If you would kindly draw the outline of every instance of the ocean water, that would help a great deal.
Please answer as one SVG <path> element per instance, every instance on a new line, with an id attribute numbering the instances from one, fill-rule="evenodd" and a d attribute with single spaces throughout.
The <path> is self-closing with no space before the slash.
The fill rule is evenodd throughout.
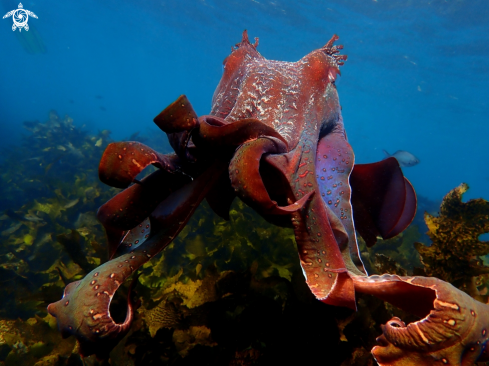
<path id="1" fill-rule="evenodd" d="M 180 95 L 185 93 L 199 116 L 210 113 L 212 96 L 223 72 L 222 62 L 247 29 L 250 38 L 259 37 L 258 51 L 268 60 L 295 61 L 326 43 L 336 33 L 348 58 L 336 83 L 347 134 L 358 164 L 383 160 L 385 151 L 405 150 L 415 155 L 421 163 L 402 169 L 418 194 L 421 210 L 407 234 L 380 247 L 409 270 L 421 263 L 411 243 L 426 240 L 422 211 L 428 208 L 433 214 L 444 196 L 465 181 L 470 187 L 463 200 L 489 197 L 489 2 L 482 0 L 375 0 L 287 1 L 238 0 L 126 1 L 22 1 L 23 7 L 39 17 L 29 17 L 29 31 L 12 31 L 12 17 L 0 20 L 0 152 L 0 165 L 9 169 L 0 173 L 0 284 L 6 284 L 0 288 L 0 365 L 32 364 L 52 354 L 63 354 L 65 365 L 79 365 L 59 350 L 33 350 L 39 339 L 14 341 L 13 346 L 2 338 L 10 327 L 34 326 L 33 315 L 47 317 L 46 305 L 59 299 L 66 280 L 78 280 L 106 258 L 104 235 L 93 214 L 115 192 L 102 189 L 93 182 L 102 150 L 99 143 L 107 144 L 105 129 L 113 141 L 125 140 L 137 133 L 167 152 L 171 150 L 166 135 L 155 126 L 152 119 Z M 252 275 L 242 276 L 264 292 L 271 291 L 264 279 L 287 279 L 293 287 L 300 269 L 292 232 L 267 226 L 242 205 L 234 211 L 230 227 L 217 220 L 208 207 L 202 208 L 180 235 L 178 243 L 142 271 L 140 295 L 145 316 L 158 305 L 151 299 L 172 277 L 181 292 L 213 275 L 213 265 L 222 273 L 247 268 Z M 24 122 L 47 121 L 51 110 L 72 117 L 76 132 L 69 136 L 91 146 L 80 155 L 76 149 L 60 158 L 59 151 L 70 151 L 65 142 L 50 139 L 51 147 L 36 143 L 24 126 Z M 138 338 L 143 345 L 148 341 L 148 350 L 125 348 L 138 365 L 164 342 L 146 335 Z M 337 338 L 317 338 L 316 353 L 304 356 L 314 365 L 323 353 L 335 353 Z M 290 319 L 297 315 L 291 349 L 301 340 L 300 332 L 314 334 L 314 324 L 303 330 L 301 304 L 291 311 Z M 270 328 L 268 313 L 260 308 L 255 312 L 264 316 L 241 322 Z M 347 319 L 344 309 L 331 310 L 333 315 L 325 321 L 338 335 L 336 319 Z M 19 7 L 16 1 L 0 0 L 1 15 Z M 224 330 L 216 345 L 203 336 L 201 347 L 227 344 Z M 352 353 L 346 345 L 332 364 L 345 366 L 341 357 Z M 36 165 L 41 145 L 52 159 Z M 189 308 L 201 298 L 190 296 L 182 303 Z M 62 242 L 86 246 L 70 252 Z M 380 333 L 379 321 L 369 340 L 373 342 Z M 324 311 L 316 302 L 304 311 Z M 63 236 L 75 227 L 78 237 Z M 190 339 L 179 328 L 182 344 Z M 310 346 L 307 336 L 297 348 Z M 86 255 L 89 263 L 80 264 L 80 255 Z M 481 296 L 489 294 L 489 280 L 485 286 Z M 177 330 L 169 339 L 178 344 Z M 59 336 L 51 322 L 51 337 Z M 390 248 L 391 244 L 404 253 L 404 257 Z M 19 318 L 27 323 L 4 323 Z M 177 350 L 182 360 L 188 350 Z M 112 356 L 114 364 L 126 364 Z M 225 297 L 208 300 L 220 303 Z M 22 155 L 12 155 L 11 151 L 22 151 Z M 235 310 L 233 316 L 239 317 L 241 310 Z M 214 327 L 212 337 L 220 337 Z M 84 134 L 95 136 L 89 142 Z"/>
<path id="2" fill-rule="evenodd" d="M 16 142 L 22 132 L 22 121 L 43 120 L 50 109 L 72 116 L 77 126 L 85 125 L 92 131 L 110 129 L 115 140 L 125 138 L 137 131 L 146 132 L 154 128 L 151 119 L 180 94 L 186 94 L 199 115 L 208 113 L 213 92 L 222 74 L 222 60 L 229 54 L 231 46 L 240 41 L 242 30 L 247 29 L 251 38 L 259 37 L 259 51 L 268 59 L 296 61 L 309 52 L 325 44 L 333 34 L 338 34 L 348 56 L 338 88 L 347 132 L 358 163 L 373 162 L 383 158 L 382 149 L 410 151 L 421 160 L 421 164 L 404 170 L 420 195 L 437 200 L 463 181 L 471 187 L 466 197 L 488 197 L 489 184 L 487 139 L 489 135 L 489 5 L 484 1 L 213 1 L 106 1 L 61 1 L 23 2 L 24 7 L 38 15 L 38 19 L 30 19 L 28 24 L 36 29 L 45 47 L 45 53 L 29 54 L 11 29 L 12 18 L 3 19 L 0 25 L 0 136 L 3 146 Z M 5 13 L 18 4 L 5 0 L 1 2 Z"/>

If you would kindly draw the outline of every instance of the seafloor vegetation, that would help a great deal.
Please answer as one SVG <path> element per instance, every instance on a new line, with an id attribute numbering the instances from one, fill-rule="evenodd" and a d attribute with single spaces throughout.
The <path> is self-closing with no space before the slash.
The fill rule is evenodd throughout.
<path id="1" fill-rule="evenodd" d="M 103 229 L 95 217 L 97 208 L 117 192 L 99 182 L 97 172 L 99 159 L 110 140 L 110 131 L 102 131 L 93 136 L 77 128 L 70 117 L 61 118 L 52 110 L 46 123 L 32 122 L 23 123 L 28 132 L 21 146 L 9 148 L 1 167 L 1 179 L 0 248 L 0 365 L 257 365 L 278 364 L 364 366 L 376 364 L 370 352 L 381 332 L 380 326 L 396 315 L 409 322 L 415 318 L 373 297 L 358 295 L 358 312 L 344 308 L 329 306 L 316 300 L 305 283 L 299 263 L 293 231 L 272 226 L 239 200 L 234 202 L 228 222 L 216 216 L 205 203 L 201 206 L 174 242 L 140 270 L 135 295 L 140 301 L 132 329 L 110 354 L 110 359 L 99 361 L 92 356 L 81 361 L 74 338 L 62 339 L 56 327 L 56 319 L 45 312 L 47 304 L 59 300 L 66 284 L 80 278 L 107 259 Z M 378 242 L 373 248 L 368 248 L 360 241 L 363 260 L 370 273 L 387 273 L 435 276 L 451 283 L 483 303 L 488 303 L 489 268 L 483 260 L 489 252 L 489 243 L 478 240 L 480 235 L 489 231 L 489 203 L 482 199 L 463 202 L 462 195 L 469 187 L 462 185 L 447 194 L 437 214 L 438 205 L 420 197 L 417 217 L 408 229 L 393 239 Z M 111 315 L 118 321 L 124 320 L 126 283 L 118 292 L 111 307 Z"/>

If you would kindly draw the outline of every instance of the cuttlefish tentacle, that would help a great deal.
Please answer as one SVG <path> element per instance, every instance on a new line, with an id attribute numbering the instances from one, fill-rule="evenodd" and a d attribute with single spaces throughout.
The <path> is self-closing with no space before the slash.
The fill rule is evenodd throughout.
<path id="1" fill-rule="evenodd" d="M 118 188 L 126 188 L 132 183 L 139 173 L 143 171 L 148 165 L 153 165 L 161 169 L 171 173 L 179 171 L 179 165 L 177 155 L 164 155 L 139 142 L 117 142 L 109 144 L 104 152 L 99 165 L 99 177 L 102 182 L 110 186 Z"/>
<path id="2" fill-rule="evenodd" d="M 486 348 L 489 337 L 489 305 L 481 303 L 448 283 L 436 278 L 416 277 L 404 277 L 393 275 L 363 277 L 361 276 L 352 277 L 356 291 L 373 295 L 421 318 L 421 320 L 406 325 L 398 318 L 394 318 L 382 326 L 383 334 L 376 340 L 381 344 L 372 349 L 372 353 L 380 366 L 435 365 L 452 365 L 471 366 L 477 361 L 488 360 Z"/>
<path id="3" fill-rule="evenodd" d="M 110 303 L 119 286 L 136 270 L 166 247 L 184 227 L 199 204 L 205 197 L 210 188 L 226 168 L 221 164 L 215 164 L 189 184 L 184 186 L 160 203 L 150 216 L 152 234 L 143 244 L 132 251 L 109 261 L 92 271 L 82 280 L 69 284 L 66 288 L 62 299 L 48 306 L 48 312 L 57 318 L 58 327 L 64 336 L 74 335 L 80 343 L 80 352 L 83 356 L 95 353 L 100 357 L 106 356 L 105 352 L 111 348 L 111 344 L 120 340 L 130 328 L 132 307 L 128 304 L 128 314 L 124 323 L 118 325 L 112 318 L 109 311 Z"/>

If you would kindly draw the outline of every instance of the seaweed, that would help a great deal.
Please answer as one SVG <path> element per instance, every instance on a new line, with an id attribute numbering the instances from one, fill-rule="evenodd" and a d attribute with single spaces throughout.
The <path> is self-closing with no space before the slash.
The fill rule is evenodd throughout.
<path id="1" fill-rule="evenodd" d="M 480 235 L 489 232 L 489 202 L 483 199 L 472 199 L 465 203 L 462 199 L 463 194 L 469 189 L 468 185 L 463 183 L 445 196 L 440 208 L 440 212 L 438 217 L 425 212 L 425 220 L 429 229 L 427 233 L 432 242 L 431 246 L 426 246 L 420 243 L 415 243 L 415 247 L 419 254 L 423 263 L 425 272 L 429 276 L 433 276 L 449 282 L 473 296 L 487 302 L 487 287 L 485 279 L 489 273 L 489 267 L 484 264 L 482 256 L 489 254 L 489 242 L 479 240 Z"/>
<path id="2" fill-rule="evenodd" d="M 383 324 L 394 316 L 409 320 L 413 318 L 375 298 L 362 295 L 358 296 L 358 311 L 329 306 L 314 299 L 306 285 L 298 260 L 293 230 L 271 225 L 237 198 L 233 203 L 228 222 L 216 216 L 207 204 L 202 204 L 176 239 L 156 258 L 140 270 L 135 294 L 141 303 L 131 330 L 110 354 L 110 360 L 98 361 L 93 357 L 83 359 L 84 365 L 190 365 L 201 364 L 224 365 L 263 365 L 284 363 L 371 366 L 376 364 L 370 353 Z M 2 165 L 2 185 L 7 193 L 0 200 L 5 209 L 0 216 L 0 234 L 4 244 L 0 248 L 0 266 L 2 306 L 0 310 L 0 365 L 82 365 L 74 338 L 62 339 L 51 316 L 46 314 L 45 305 L 60 298 L 65 285 L 80 278 L 93 267 L 107 260 L 104 233 L 95 216 L 97 208 L 114 194 L 115 190 L 107 188 L 98 181 L 97 170 L 98 160 L 110 139 L 108 130 L 92 135 L 77 128 L 70 117 L 60 118 L 53 110 L 45 123 L 31 122 L 24 124 L 31 134 L 25 136 L 21 146 L 10 148 Z M 461 199 L 468 186 L 462 185 L 447 195 L 442 203 L 439 216 L 419 212 L 411 226 L 400 235 L 369 248 L 359 239 L 363 260 L 371 273 L 428 274 L 450 281 L 479 299 L 487 302 L 489 271 L 482 260 L 489 251 L 488 243 L 478 239 L 481 234 L 488 231 L 488 202 L 481 199 L 463 203 Z M 123 319 L 126 310 L 124 296 L 127 286 L 118 291 L 110 309 L 113 316 Z M 412 244 L 423 240 L 423 218 L 427 224 L 432 245 Z M 425 200 L 424 207 L 431 212 L 433 204 Z"/>
<path id="3" fill-rule="evenodd" d="M 0 317 L 6 319 L 27 318 L 46 315 L 45 305 L 63 288 L 64 282 L 71 282 L 104 259 L 100 254 L 100 245 L 104 240 L 103 230 L 95 218 L 96 209 L 114 193 L 98 181 L 97 165 L 104 148 L 110 141 L 108 130 L 93 136 L 76 127 L 69 115 L 61 119 L 55 111 L 51 111 L 46 122 L 24 122 L 24 126 L 29 133 L 23 136 L 21 145 L 4 148 L 5 158 L 0 165 L 1 173 L 0 178 L 4 193 L 0 198 L 0 204 L 4 210 L 0 217 L 0 233 L 2 240 L 0 251 L 0 270 L 2 277 Z"/>

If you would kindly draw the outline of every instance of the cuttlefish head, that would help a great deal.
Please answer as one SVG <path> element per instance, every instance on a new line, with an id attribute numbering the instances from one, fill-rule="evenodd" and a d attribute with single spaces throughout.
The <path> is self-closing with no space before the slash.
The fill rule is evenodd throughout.
<path id="1" fill-rule="evenodd" d="M 222 78 L 216 89 L 213 97 L 211 114 L 233 122 L 243 119 L 254 118 L 273 128 L 283 136 L 292 150 L 296 146 L 304 130 L 311 134 L 329 129 L 341 120 L 341 110 L 335 84 L 340 72 L 339 68 L 348 56 L 338 54 L 343 47 L 332 45 L 339 38 L 335 34 L 325 46 L 310 53 L 296 62 L 266 60 L 257 50 L 258 41 L 251 45 L 246 30 L 241 41 L 234 47 L 231 53 L 224 61 Z"/>

